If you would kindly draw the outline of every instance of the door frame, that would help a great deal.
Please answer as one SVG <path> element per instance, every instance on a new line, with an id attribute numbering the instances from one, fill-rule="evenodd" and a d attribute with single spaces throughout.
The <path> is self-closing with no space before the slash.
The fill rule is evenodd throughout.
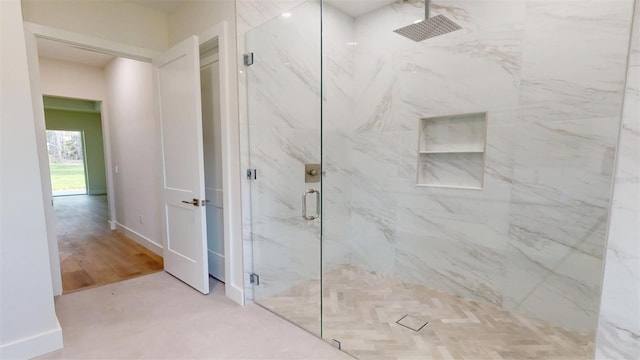
<path id="1" fill-rule="evenodd" d="M 224 215 L 225 269 L 227 276 L 224 294 L 238 304 L 244 305 L 244 289 L 243 268 L 240 157 L 240 142 L 237 98 L 231 95 L 237 92 L 237 83 L 231 81 L 231 76 L 235 75 L 235 67 L 233 42 L 229 39 L 230 33 L 228 23 L 224 21 L 199 34 L 199 45 L 218 37 L 220 62 L 222 157 L 223 161 Z M 46 144 L 46 133 L 40 77 L 38 53 L 36 38 L 40 38 L 55 41 L 72 46 L 150 63 L 159 52 L 152 50 L 138 47 L 33 23 L 24 22 L 30 82 L 33 100 L 34 120 L 36 131 L 36 141 L 39 158 L 50 262 L 54 296 L 62 294 L 61 272 L 55 225 L 55 216 L 52 204 L 51 185 Z M 105 142 L 105 164 L 107 168 L 107 183 L 111 228 L 115 230 L 115 199 L 113 189 L 112 163 L 107 111 L 104 105 L 102 110 L 103 124 L 103 135 Z"/>
<path id="2" fill-rule="evenodd" d="M 231 34 L 227 22 L 224 21 L 198 34 L 200 46 L 216 38 L 218 39 L 218 56 L 220 79 L 221 150 L 222 149 L 224 246 L 225 264 L 225 295 L 239 304 L 244 304 L 244 279 L 242 225 L 241 175 L 240 156 L 240 134 L 237 97 L 230 94 L 237 94 L 237 82 L 231 82 L 231 76 L 236 76 L 236 64 L 234 60 L 236 51 L 230 38 Z"/>

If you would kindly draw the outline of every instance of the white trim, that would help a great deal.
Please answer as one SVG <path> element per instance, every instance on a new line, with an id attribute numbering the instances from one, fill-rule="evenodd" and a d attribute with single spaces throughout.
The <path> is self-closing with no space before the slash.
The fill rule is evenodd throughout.
<path id="1" fill-rule="evenodd" d="M 61 269 L 57 237 L 56 224 L 56 219 L 53 206 L 53 200 L 48 153 L 46 141 L 46 129 L 43 98 L 40 83 L 40 73 L 37 44 L 35 36 L 29 30 L 25 28 L 25 42 L 26 46 L 30 83 L 31 88 L 37 151 L 38 155 L 41 181 L 42 193 L 45 216 L 46 227 L 52 282 L 53 296 L 62 295 L 62 288 Z"/>
<path id="2" fill-rule="evenodd" d="M 149 62 L 159 53 L 152 50 L 124 44 L 108 40 L 69 31 L 28 22 L 24 22 L 25 31 L 34 35 L 39 38 L 57 41 L 75 47 L 118 56 L 146 62 Z"/>
<path id="3" fill-rule="evenodd" d="M 128 237 L 132 239 L 137 243 L 153 252 L 159 256 L 163 256 L 163 246 L 160 244 L 137 232 L 133 230 L 128 227 L 117 222 L 113 222 L 114 226 L 114 230 L 120 231 Z"/>
<path id="4" fill-rule="evenodd" d="M 237 89 L 233 88 L 231 79 L 235 74 L 235 50 L 229 38 L 228 23 L 224 21 L 198 34 L 200 45 L 218 37 L 218 47 L 220 76 L 221 136 L 222 145 L 223 198 L 225 277 L 225 295 L 237 303 L 244 305 L 244 281 L 242 245 L 243 247 L 242 230 L 240 160 L 240 140 L 237 108 L 237 104 L 232 103 L 232 94 L 237 94 Z"/>
<path id="5" fill-rule="evenodd" d="M 243 288 L 239 288 L 235 285 L 227 283 L 225 283 L 225 296 L 227 297 L 238 304 L 243 305 L 245 305 L 244 296 L 244 292 Z"/>
<path id="6" fill-rule="evenodd" d="M 54 329 L 8 343 L 0 346 L 0 358 L 5 359 L 24 359 L 31 358 L 53 351 L 63 348 L 63 336 L 61 327 L 59 321 Z"/>
<path id="7" fill-rule="evenodd" d="M 113 170 L 112 172 L 113 167 L 111 143 L 110 123 L 109 119 L 108 108 L 105 104 L 108 102 L 107 95 L 105 95 L 105 99 L 100 100 L 100 110 L 103 144 L 103 152 L 105 164 L 105 171 L 107 190 L 106 190 L 109 215 L 109 222 L 115 222 L 117 218 L 116 215 L 115 184 Z M 111 230 L 115 229 L 114 224 L 111 224 Z"/>

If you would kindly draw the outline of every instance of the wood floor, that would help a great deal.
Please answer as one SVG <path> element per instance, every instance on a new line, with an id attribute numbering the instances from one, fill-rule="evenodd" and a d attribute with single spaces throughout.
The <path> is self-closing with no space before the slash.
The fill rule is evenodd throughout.
<path id="1" fill-rule="evenodd" d="M 111 283 L 163 270 L 163 262 L 162 258 L 118 232 L 110 230 L 108 224 L 108 210 L 106 196 L 96 195 L 54 197 L 54 205 L 57 221 L 57 228 L 63 289 L 63 294 L 92 287 Z"/>

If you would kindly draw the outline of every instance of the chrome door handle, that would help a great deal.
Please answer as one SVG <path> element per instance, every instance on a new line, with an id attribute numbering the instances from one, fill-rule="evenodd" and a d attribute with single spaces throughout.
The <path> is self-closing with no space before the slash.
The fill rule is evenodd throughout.
<path id="1" fill-rule="evenodd" d="M 319 190 L 313 189 L 308 189 L 303 193 L 302 200 L 302 218 L 306 220 L 314 220 L 318 218 L 319 218 L 320 212 L 320 194 Z M 308 194 L 312 194 L 315 193 L 316 195 L 316 214 L 314 215 L 308 216 L 306 211 L 307 205 L 306 199 Z"/>

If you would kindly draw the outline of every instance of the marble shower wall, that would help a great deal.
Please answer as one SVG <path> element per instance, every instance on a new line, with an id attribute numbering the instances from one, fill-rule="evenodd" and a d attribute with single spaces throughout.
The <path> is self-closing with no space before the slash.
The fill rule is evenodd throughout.
<path id="1" fill-rule="evenodd" d="M 391 32 L 424 16 L 423 2 L 399 3 L 353 18 L 326 4 L 324 13 L 322 127 L 323 167 L 323 263 L 325 271 L 347 263 L 496 305 L 582 331 L 594 331 L 597 318 L 603 254 L 613 166 L 623 94 L 632 0 L 589 1 L 499 0 L 435 0 L 432 15 L 443 14 L 461 25 L 463 30 L 417 43 Z M 316 53 L 317 33 L 302 30 L 294 34 L 268 25 L 286 11 L 293 13 L 290 21 L 316 22 L 318 7 L 316 2 L 237 0 L 239 54 L 244 53 L 245 38 L 257 28 L 270 34 L 246 51 L 273 53 L 273 68 L 263 69 L 278 72 L 252 84 L 262 90 L 247 90 L 246 74 L 240 73 L 241 102 L 258 101 L 265 121 L 248 122 L 246 112 L 240 121 L 243 134 L 243 167 L 258 167 L 257 158 L 269 167 L 252 194 L 246 182 L 243 199 L 251 198 L 254 232 L 269 237 L 251 242 L 251 216 L 245 218 L 245 249 L 266 244 L 259 256 L 273 264 L 271 269 L 263 269 L 284 280 L 264 297 L 316 275 L 318 247 L 305 241 L 318 229 L 297 220 L 302 184 L 282 171 L 297 172 L 305 161 L 315 160 L 311 154 L 319 154 L 318 115 L 316 64 L 309 56 Z M 419 118 L 484 111 L 488 112 L 484 189 L 472 190 L 416 187 Z M 280 217 L 258 216 L 262 214 L 287 214 Z M 311 114 L 304 123 L 298 114 Z M 272 203 L 271 209 L 254 210 Z"/>
<path id="2" fill-rule="evenodd" d="M 254 271 L 260 276 L 261 286 L 254 289 L 256 299 L 273 295 L 300 283 L 320 279 L 320 222 L 304 220 L 301 216 L 301 196 L 307 188 L 318 184 L 304 184 L 305 164 L 320 162 L 320 121 L 321 111 L 320 88 L 321 65 L 320 32 L 320 12 L 318 2 L 308 2 L 288 11 L 289 17 L 279 16 L 262 25 L 259 30 L 246 33 L 246 50 L 254 53 L 254 64 L 245 68 L 247 79 L 249 157 L 250 167 L 257 169 L 257 179 L 251 183 L 251 214 L 252 218 Z M 309 201 L 313 201 L 314 195 L 309 195 Z M 319 298 L 317 308 L 319 316 Z"/>
<path id="3" fill-rule="evenodd" d="M 249 119 L 248 114 L 249 110 L 247 69 L 243 63 L 243 54 L 251 50 L 247 50 L 247 32 L 252 30 L 276 18 L 289 9 L 302 4 L 305 0 L 236 0 L 237 51 L 238 82 L 238 88 L 240 127 L 241 169 L 248 169 L 252 167 L 250 159 Z M 254 257 L 252 223 L 252 204 L 251 181 L 246 179 L 242 181 L 243 235 L 243 261 L 245 265 L 244 279 L 246 300 L 250 301 L 254 299 L 253 286 L 250 282 L 250 274 L 260 269 L 254 268 Z"/>
<path id="4" fill-rule="evenodd" d="M 600 293 L 602 263 L 613 165 L 623 93 L 632 1 L 489 1 L 449 0 L 433 2 L 433 14 L 443 14 L 458 23 L 463 30 L 416 43 L 392 32 L 424 16 L 423 2 L 397 3 L 355 18 L 354 46 L 354 114 L 347 126 L 351 139 L 351 183 L 343 185 L 351 194 L 348 238 L 352 264 L 467 297 L 488 302 L 584 332 L 595 331 Z M 488 111 L 487 141 L 484 189 L 474 190 L 416 187 L 419 118 Z M 331 192 L 324 192 L 325 203 L 338 195 Z M 330 100 L 322 110 L 331 111 L 333 105 Z M 331 124 L 323 123 L 323 131 L 331 130 Z"/>
<path id="5" fill-rule="evenodd" d="M 596 359 L 640 359 L 640 282 L 640 5 L 636 0 L 631 50 L 629 60 L 621 131 L 618 150 L 614 186 L 612 207 L 609 226 L 602 297 L 596 346 Z"/>
<path id="6" fill-rule="evenodd" d="M 320 91 L 320 7 L 317 1 L 300 2 L 284 1 L 239 1 L 237 5 L 239 32 L 239 54 L 254 52 L 255 62 L 251 67 L 241 66 L 240 83 L 241 98 L 247 106 L 241 116 L 241 130 L 243 138 L 243 167 L 258 169 L 258 179 L 244 184 L 245 212 L 251 215 L 244 219 L 245 248 L 250 255 L 245 258 L 246 264 L 253 264 L 246 271 L 260 274 L 261 286 L 256 288 L 255 300 L 273 295 L 305 281 L 318 280 L 320 276 L 320 221 L 304 221 L 301 216 L 301 196 L 308 187 L 320 190 L 320 183 L 304 184 L 304 164 L 320 163 L 321 96 Z M 333 129 L 324 133 L 325 154 L 336 166 L 327 168 L 322 191 L 335 193 L 342 192 L 345 196 L 323 204 L 323 222 L 330 225 L 323 237 L 324 271 L 350 263 L 344 234 L 349 224 L 348 191 L 350 180 L 348 148 L 350 142 L 342 125 L 347 123 L 351 116 L 353 66 L 351 48 L 338 47 L 327 50 L 332 56 L 325 59 L 325 88 L 332 91 L 323 101 L 333 103 L 334 109 L 323 114 Z M 331 44 L 343 44 L 347 39 L 344 34 L 353 33 L 353 19 L 335 11 L 330 20 L 332 30 L 325 33 L 325 39 L 332 39 Z M 309 213 L 313 212 L 314 195 L 309 195 Z M 319 299 L 310 299 L 310 306 L 319 308 Z"/>

